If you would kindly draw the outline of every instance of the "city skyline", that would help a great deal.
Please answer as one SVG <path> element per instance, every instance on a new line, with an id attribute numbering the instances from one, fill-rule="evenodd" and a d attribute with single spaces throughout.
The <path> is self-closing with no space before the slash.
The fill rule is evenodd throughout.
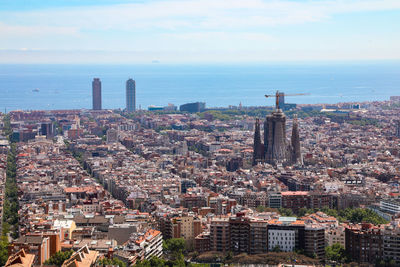
<path id="1" fill-rule="evenodd" d="M 27 1 L 7 1 L 0 2 L 0 32 L 2 39 L 0 46 L 1 63 L 192 63 L 297 61 L 344 60 L 399 60 L 400 32 L 400 2 L 392 0 L 346 1 L 333 0 L 315 1 L 263 1 L 259 0 L 243 1 L 132 1 L 128 0 L 110 1 Z"/>

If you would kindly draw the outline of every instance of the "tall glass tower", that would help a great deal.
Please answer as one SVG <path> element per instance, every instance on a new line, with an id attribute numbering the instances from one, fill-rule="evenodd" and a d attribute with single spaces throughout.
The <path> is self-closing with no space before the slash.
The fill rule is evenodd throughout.
<path id="1" fill-rule="evenodd" d="M 101 82 L 99 78 L 94 78 L 93 82 L 92 83 L 92 96 L 93 106 L 93 110 L 100 110 L 102 109 L 102 105 L 101 88 Z"/>
<path id="2" fill-rule="evenodd" d="M 134 112 L 136 109 L 136 85 L 135 80 L 131 79 L 128 79 L 126 83 L 126 110 L 129 112 Z"/>

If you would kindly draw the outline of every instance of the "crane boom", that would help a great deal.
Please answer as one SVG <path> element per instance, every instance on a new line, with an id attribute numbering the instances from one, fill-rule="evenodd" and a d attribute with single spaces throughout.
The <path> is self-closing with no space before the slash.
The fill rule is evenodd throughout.
<path id="1" fill-rule="evenodd" d="M 279 107 L 279 98 L 282 96 L 295 96 L 306 95 L 310 95 L 308 94 L 303 93 L 291 94 L 285 94 L 281 92 L 278 91 L 277 90 L 275 95 L 265 95 L 266 98 L 273 97 L 277 98 L 276 99 L 276 108 L 278 111 Z"/>

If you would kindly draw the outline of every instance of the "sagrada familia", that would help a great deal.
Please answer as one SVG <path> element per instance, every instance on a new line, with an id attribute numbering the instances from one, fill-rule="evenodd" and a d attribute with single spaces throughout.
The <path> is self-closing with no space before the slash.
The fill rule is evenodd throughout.
<path id="1" fill-rule="evenodd" d="M 302 164 L 302 158 L 300 150 L 300 146 L 299 131 L 297 117 L 294 118 L 291 138 L 290 143 L 286 138 L 286 117 L 282 110 L 277 106 L 276 110 L 269 115 L 267 115 L 264 124 L 264 145 L 261 140 L 260 125 L 259 119 L 256 119 L 254 139 L 253 165 L 264 162 L 273 165 L 279 165 L 277 164 L 287 165 Z"/>

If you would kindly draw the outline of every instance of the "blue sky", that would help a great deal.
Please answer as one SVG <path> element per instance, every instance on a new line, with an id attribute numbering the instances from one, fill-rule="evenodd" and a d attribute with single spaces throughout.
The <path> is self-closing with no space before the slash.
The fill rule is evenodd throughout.
<path id="1" fill-rule="evenodd" d="M 151 1 L 111 0 L 0 0 L 0 63 L 149 63 L 155 60 L 165 63 L 193 63 L 254 62 L 258 63 L 282 61 L 317 61 L 400 60 L 400 0 L 254 0 L 155 0 Z"/>

